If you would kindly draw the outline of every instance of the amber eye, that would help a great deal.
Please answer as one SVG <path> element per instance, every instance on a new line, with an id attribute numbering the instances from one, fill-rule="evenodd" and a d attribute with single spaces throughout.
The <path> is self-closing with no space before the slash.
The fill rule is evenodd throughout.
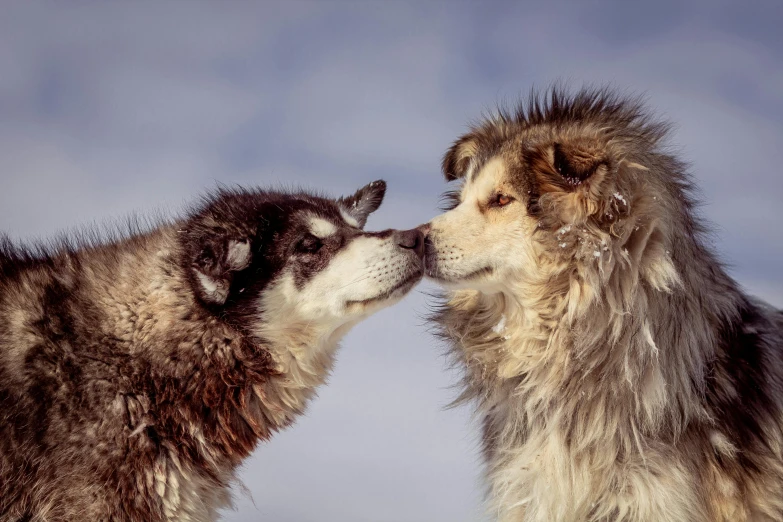
<path id="1" fill-rule="evenodd" d="M 491 201 L 492 206 L 499 207 L 503 207 L 507 205 L 513 201 L 513 197 L 503 194 L 496 194 Z"/>

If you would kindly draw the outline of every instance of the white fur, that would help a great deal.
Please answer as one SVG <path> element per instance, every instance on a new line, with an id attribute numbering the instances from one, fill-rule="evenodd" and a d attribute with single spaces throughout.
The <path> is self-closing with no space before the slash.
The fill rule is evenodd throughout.
<path id="1" fill-rule="evenodd" d="M 249 264 L 251 260 L 250 243 L 247 241 L 230 241 L 227 256 L 227 268 L 234 270 L 241 270 Z"/>
<path id="2" fill-rule="evenodd" d="M 383 238 L 367 236 L 355 239 L 335 256 L 324 269 L 317 273 L 300 288 L 296 287 L 290 278 L 284 277 L 276 283 L 275 290 L 278 295 L 276 309 L 290 309 L 298 319 L 315 322 L 323 321 L 330 322 L 336 328 L 358 316 L 364 316 L 378 309 L 374 299 L 392 290 L 405 280 L 422 272 L 417 262 L 411 262 L 410 254 L 399 248 L 391 237 Z M 403 295 L 393 295 L 383 299 L 382 306 L 387 306 Z"/>
<path id="3" fill-rule="evenodd" d="M 309 223 L 311 233 L 317 237 L 324 238 L 333 235 L 338 231 L 336 225 L 325 219 L 318 217 L 311 217 Z"/>
<path id="4" fill-rule="evenodd" d="M 342 208 L 340 208 L 340 214 L 344 221 L 349 225 L 356 228 L 361 228 L 360 224 L 355 218 Z"/>
<path id="5" fill-rule="evenodd" d="M 199 271 L 194 271 L 202 288 L 210 300 L 217 302 L 221 302 L 225 300 L 228 294 L 228 285 L 222 281 L 211 277 Z"/>

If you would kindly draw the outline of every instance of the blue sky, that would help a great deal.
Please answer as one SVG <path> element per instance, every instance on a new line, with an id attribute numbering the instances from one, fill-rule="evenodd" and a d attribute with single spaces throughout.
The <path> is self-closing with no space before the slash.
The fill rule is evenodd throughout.
<path id="1" fill-rule="evenodd" d="M 43 2 L 18 0 L 4 3 L 0 25 L 0 229 L 20 239 L 48 236 L 61 230 L 118 218 L 133 212 L 174 214 L 218 182 L 273 186 L 302 184 L 340 195 L 378 177 L 390 182 L 386 201 L 368 227 L 411 227 L 434 216 L 444 184 L 438 170 L 441 155 L 472 119 L 499 102 L 512 102 L 530 89 L 562 78 L 573 83 L 611 83 L 625 90 L 646 93 L 653 108 L 676 124 L 672 148 L 691 164 L 705 203 L 702 211 L 714 224 L 714 243 L 735 276 L 752 292 L 783 308 L 782 168 L 783 162 L 783 5 L 779 1 L 533 2 L 292 1 L 286 2 Z M 226 521 L 450 522 L 479 520 L 482 491 L 475 429 L 467 409 L 443 410 L 456 393 L 438 346 L 425 325 L 428 285 L 402 303 L 369 319 L 347 336 L 332 380 L 299 423 L 260 448 L 241 473 L 249 494 L 238 494 L 238 511 L 226 514 Z"/>

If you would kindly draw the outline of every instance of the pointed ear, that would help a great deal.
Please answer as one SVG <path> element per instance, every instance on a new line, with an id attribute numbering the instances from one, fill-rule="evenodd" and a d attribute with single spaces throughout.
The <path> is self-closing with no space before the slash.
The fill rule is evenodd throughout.
<path id="1" fill-rule="evenodd" d="M 477 140 L 473 133 L 462 136 L 454 143 L 445 154 L 442 163 L 442 171 L 447 181 L 452 181 L 462 178 L 466 175 L 471 162 L 476 155 L 479 149 Z"/>
<path id="2" fill-rule="evenodd" d="M 382 180 L 376 180 L 361 188 L 351 196 L 338 199 L 338 204 L 343 211 L 350 217 L 355 220 L 359 228 L 364 228 L 368 217 L 371 213 L 378 209 L 382 202 L 386 191 L 386 182 Z"/>
<path id="3" fill-rule="evenodd" d="M 231 282 L 235 273 L 244 269 L 249 265 L 252 257 L 250 241 L 246 238 L 237 238 L 228 236 L 215 231 L 209 231 L 200 238 L 195 238 L 190 251 L 191 259 L 190 263 L 191 279 L 197 295 L 208 304 L 219 305 L 224 304 L 229 294 Z"/>

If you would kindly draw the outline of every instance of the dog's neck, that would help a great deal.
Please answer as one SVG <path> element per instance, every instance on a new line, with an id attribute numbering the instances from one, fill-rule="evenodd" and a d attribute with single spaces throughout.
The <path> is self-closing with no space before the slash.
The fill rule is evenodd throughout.
<path id="1" fill-rule="evenodd" d="M 189 455 L 198 461 L 193 467 L 208 469 L 211 476 L 226 477 L 249 455 L 258 443 L 291 424 L 329 374 L 339 340 L 356 321 L 342 324 L 312 323 L 298 318 L 282 308 L 270 311 L 257 329 L 239 329 L 199 305 L 185 278 L 172 271 L 177 250 L 165 233 L 150 245 L 158 250 L 156 256 L 120 258 L 111 275 L 98 279 L 105 287 L 99 295 L 109 296 L 96 305 L 106 317 L 105 334 L 118 352 L 129 352 L 128 364 L 148 368 L 149 372 L 125 372 L 139 377 L 127 391 L 131 404 L 127 405 L 133 437 L 145 437 L 152 433 L 171 448 L 188 448 L 186 452 L 176 458 L 181 460 Z M 134 292 L 132 309 L 112 299 L 119 287 Z M 178 397 L 176 401 L 165 400 L 172 394 Z"/>
<path id="2" fill-rule="evenodd" d="M 455 292 L 441 321 L 445 332 L 462 346 L 459 355 L 467 365 L 465 398 L 477 398 L 486 412 L 507 402 L 508 394 L 514 394 L 513 403 L 522 405 L 520 421 L 542 429 L 560 428 L 598 438 L 606 436 L 627 438 L 623 443 L 634 447 L 638 434 L 677 437 L 690 420 L 704 417 L 695 396 L 701 392 L 719 326 L 736 316 L 740 295 L 720 269 L 712 269 L 708 274 L 678 271 L 676 276 L 688 278 L 686 285 L 656 286 L 648 281 L 639 282 L 632 291 L 625 289 L 622 271 L 596 285 L 600 274 L 592 282 L 570 272 L 545 278 L 537 285 L 528 281 L 523 288 L 511 287 L 494 295 L 471 291 Z M 616 429 L 594 429 L 589 424 L 596 407 L 605 411 Z M 688 331 L 673 331 L 686 323 Z M 709 285 L 698 278 L 713 277 Z M 707 288 L 721 290 L 707 296 Z"/>
<path id="3" fill-rule="evenodd" d="M 342 337 L 357 323 L 359 319 L 348 322 L 324 321 L 312 321 L 297 317 L 294 311 L 279 309 L 270 314 L 253 332 L 255 342 L 262 343 L 270 354 L 274 365 L 275 375 L 264 386 L 266 402 L 276 406 L 268 411 L 277 425 L 286 426 L 292 422 L 295 416 L 303 412 L 308 402 L 315 395 L 317 387 L 324 384 L 332 369 L 335 355 Z"/>

